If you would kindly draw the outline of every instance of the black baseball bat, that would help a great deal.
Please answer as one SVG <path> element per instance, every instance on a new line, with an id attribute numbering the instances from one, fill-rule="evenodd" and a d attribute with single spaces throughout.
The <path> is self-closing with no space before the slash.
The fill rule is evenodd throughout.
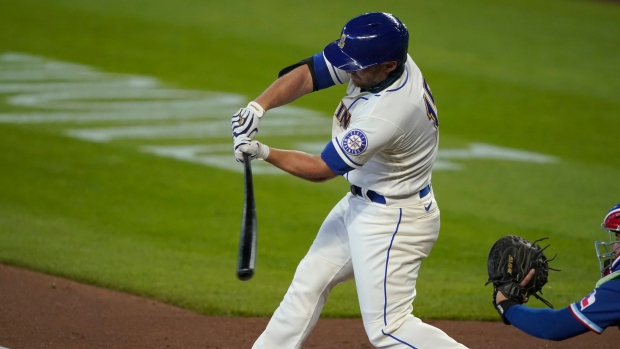
<path id="1" fill-rule="evenodd" d="M 242 217 L 238 257 L 237 276 L 240 280 L 245 281 L 249 280 L 253 276 L 255 268 L 257 243 L 257 222 L 253 183 L 251 164 L 249 155 L 243 153 L 244 167 L 244 203 Z"/>

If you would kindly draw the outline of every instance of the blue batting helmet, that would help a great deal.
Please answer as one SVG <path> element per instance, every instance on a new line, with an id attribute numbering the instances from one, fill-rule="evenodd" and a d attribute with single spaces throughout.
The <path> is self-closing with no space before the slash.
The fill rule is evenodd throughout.
<path id="1" fill-rule="evenodd" d="M 327 45 L 323 52 L 328 61 L 339 69 L 350 71 L 355 71 L 385 62 L 394 60 L 402 63 L 406 62 L 409 36 L 406 26 L 397 18 L 391 14 L 379 12 L 372 12 L 355 17 L 344 25 L 339 39 Z"/>

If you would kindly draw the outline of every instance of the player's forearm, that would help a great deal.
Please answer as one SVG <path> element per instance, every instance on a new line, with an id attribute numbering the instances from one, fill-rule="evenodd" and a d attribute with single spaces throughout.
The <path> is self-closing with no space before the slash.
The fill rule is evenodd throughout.
<path id="1" fill-rule="evenodd" d="M 284 105 L 288 104 L 305 95 L 313 91 L 313 83 L 311 74 L 308 66 L 304 64 L 296 68 L 278 79 L 273 83 L 259 96 L 254 101 L 262 106 L 265 111 Z"/>
<path id="2" fill-rule="evenodd" d="M 589 331 L 587 329 L 572 316 L 567 308 L 557 310 L 542 308 L 533 308 L 523 305 L 514 306 L 507 310 L 506 316 L 512 325 L 529 334 L 536 337 L 545 339 L 558 341 L 573 337 Z"/>
<path id="3" fill-rule="evenodd" d="M 277 149 L 271 148 L 268 157 L 266 161 L 288 173 L 303 179 L 314 182 L 321 182 L 329 180 L 337 176 L 325 163 L 319 155 L 313 155 L 298 151 Z"/>

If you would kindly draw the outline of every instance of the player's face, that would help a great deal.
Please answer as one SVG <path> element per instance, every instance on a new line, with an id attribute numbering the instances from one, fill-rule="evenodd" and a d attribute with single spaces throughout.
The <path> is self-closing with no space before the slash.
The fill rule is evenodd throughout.
<path id="1" fill-rule="evenodd" d="M 394 70 L 397 65 L 397 61 L 391 61 L 382 63 L 363 69 L 356 71 L 348 72 L 352 82 L 354 85 L 360 88 L 370 88 L 377 85 L 387 78 L 390 72 Z"/>

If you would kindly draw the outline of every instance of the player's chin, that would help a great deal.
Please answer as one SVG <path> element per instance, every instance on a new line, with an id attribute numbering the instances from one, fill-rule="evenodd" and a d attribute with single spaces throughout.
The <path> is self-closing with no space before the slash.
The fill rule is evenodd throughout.
<path id="1" fill-rule="evenodd" d="M 357 87 L 361 88 L 365 88 L 363 81 L 357 76 L 353 74 L 349 73 L 349 75 L 351 83 Z"/>
<path id="2" fill-rule="evenodd" d="M 356 81 L 352 79 L 351 81 L 353 84 L 355 86 L 362 89 L 366 89 L 370 87 L 370 85 L 365 83 L 363 83 L 360 81 L 356 82 Z"/>

